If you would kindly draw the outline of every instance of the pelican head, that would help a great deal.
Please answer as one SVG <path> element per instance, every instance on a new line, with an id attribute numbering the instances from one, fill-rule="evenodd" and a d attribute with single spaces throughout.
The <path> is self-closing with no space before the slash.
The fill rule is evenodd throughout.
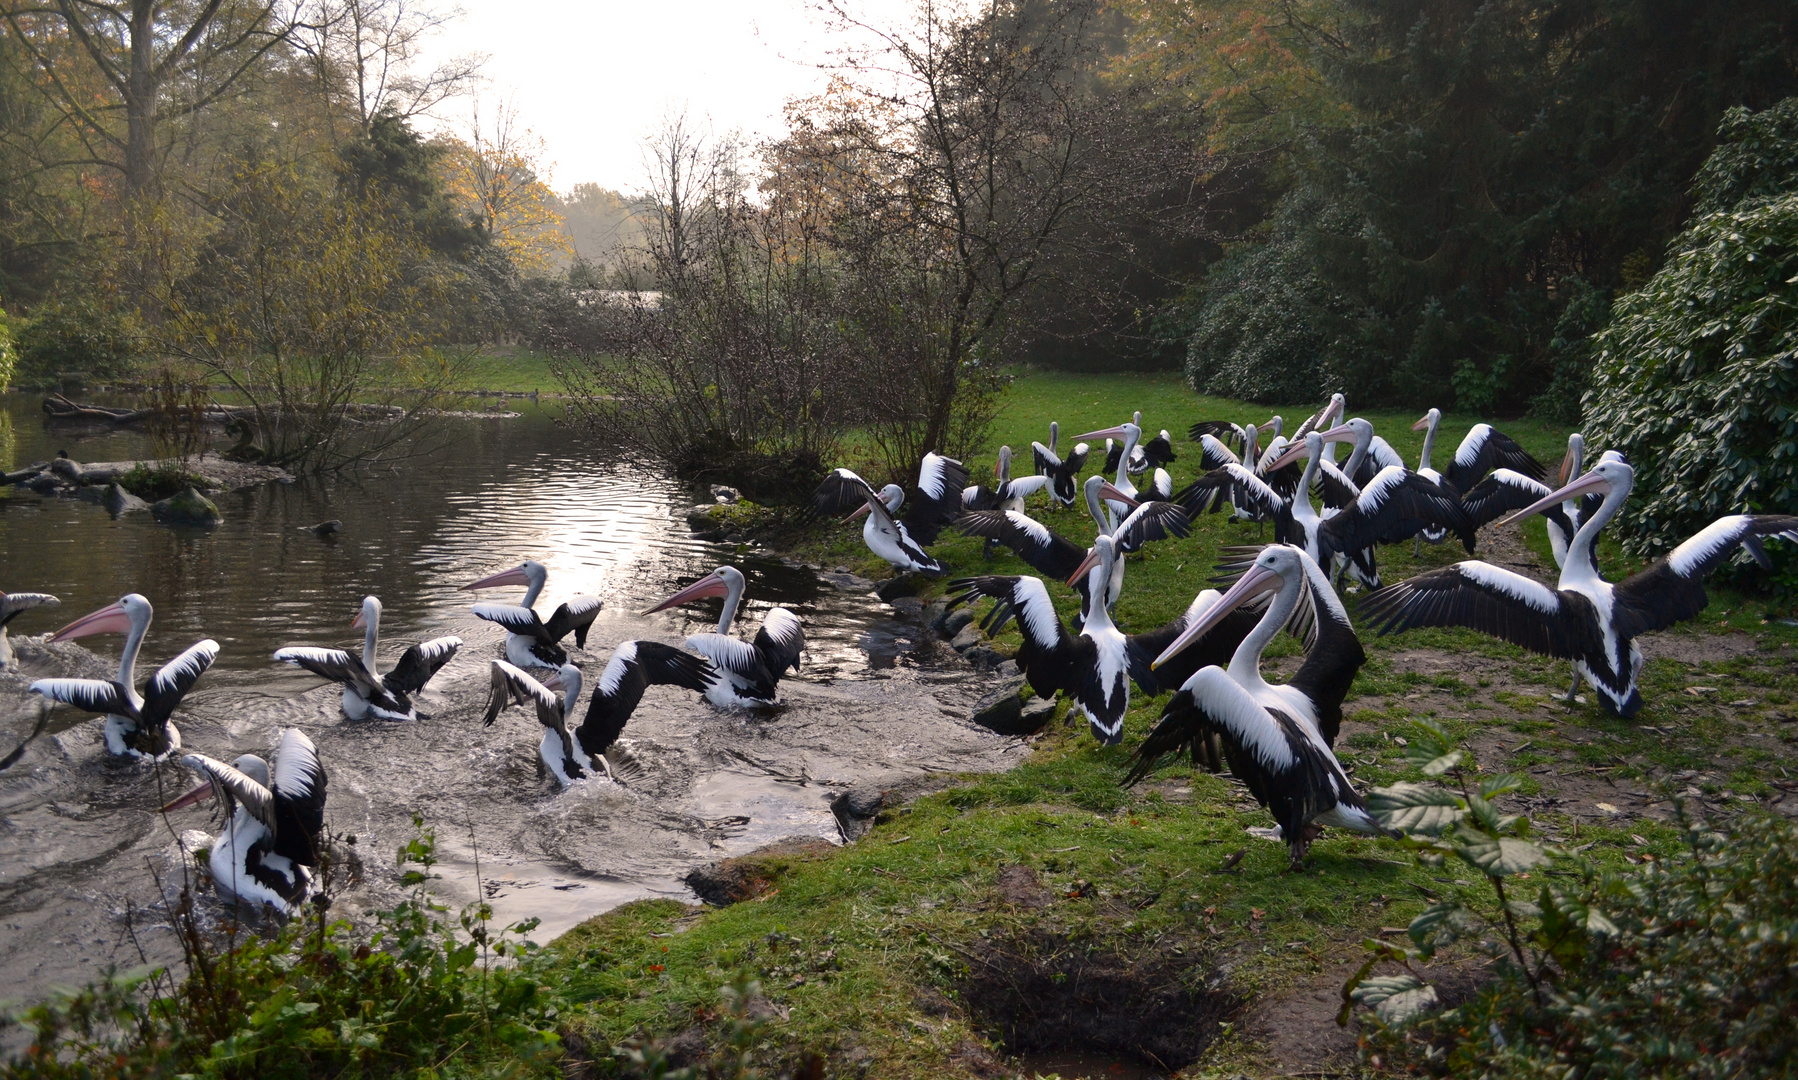
<path id="1" fill-rule="evenodd" d="M 1283 430 L 1283 419 L 1281 415 L 1276 414 L 1259 427 L 1271 431 L 1274 436 L 1280 435 Z"/>
<path id="2" fill-rule="evenodd" d="M 1425 415 L 1411 425 L 1411 431 L 1433 430 L 1439 424 L 1441 417 L 1441 411 L 1437 408 L 1431 408 Z"/>
<path id="3" fill-rule="evenodd" d="M 153 615 L 153 608 L 149 600 L 140 594 L 132 593 L 124 596 L 114 603 L 80 618 L 58 630 L 48 639 L 53 642 L 66 641 L 101 633 L 130 633 L 142 627 L 147 627 Z"/>
<path id="4" fill-rule="evenodd" d="M 351 629 L 365 629 L 378 627 L 383 609 L 380 601 L 373 594 L 364 598 L 360 610 L 351 623 Z"/>
<path id="5" fill-rule="evenodd" d="M 1238 607 L 1263 594 L 1280 591 L 1289 580 L 1301 580 L 1304 573 L 1302 553 L 1292 545 L 1274 544 L 1264 548 L 1249 568 L 1231 588 L 1152 662 L 1151 669 L 1155 669 L 1201 638 Z M 1316 433 L 1309 433 L 1308 438 L 1315 437 Z"/>
<path id="6" fill-rule="evenodd" d="M 1102 567 L 1107 578 L 1116 558 L 1114 538 L 1102 533 L 1095 537 L 1094 543 L 1083 560 L 1068 579 L 1068 584 L 1072 585 L 1093 570 L 1095 566 Z M 1093 591 L 1094 596 L 1103 597 L 1104 582 L 1103 579 Z"/>
<path id="7" fill-rule="evenodd" d="M 896 484 L 888 483 L 876 493 L 889 514 L 895 514 L 904 501 L 905 495 L 903 488 Z M 844 523 L 851 522 L 871 512 L 872 507 L 865 502 L 845 518 Z"/>
<path id="8" fill-rule="evenodd" d="M 564 693 L 564 714 L 571 714 L 582 690 L 583 678 L 580 668 L 571 663 L 565 663 L 555 672 L 542 681 L 550 690 Z"/>
<path id="9" fill-rule="evenodd" d="M 527 560 L 515 567 L 472 582 L 461 587 L 463 591 L 509 586 L 540 587 L 547 577 L 547 568 L 541 563 L 534 560 Z"/>
<path id="10" fill-rule="evenodd" d="M 1602 495 L 1608 504 L 1626 498 L 1633 484 L 1633 469 L 1618 455 L 1607 452 L 1593 469 L 1527 507 L 1501 520 L 1500 525 L 1511 524 L 1562 502 L 1574 500 L 1593 493 Z"/>

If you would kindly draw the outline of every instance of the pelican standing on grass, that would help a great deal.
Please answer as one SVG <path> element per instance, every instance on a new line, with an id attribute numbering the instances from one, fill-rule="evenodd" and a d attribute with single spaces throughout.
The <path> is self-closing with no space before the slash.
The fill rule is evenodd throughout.
<path id="1" fill-rule="evenodd" d="M 209 869 L 220 894 L 258 908 L 269 907 L 284 915 L 294 915 L 316 886 L 312 870 L 319 865 L 323 837 L 327 776 L 313 743 L 299 728 L 289 728 L 281 733 L 272 766 L 258 755 L 242 755 L 229 765 L 202 754 L 187 754 L 181 762 L 206 778 L 200 786 L 162 808 L 167 813 L 216 796 L 227 810 L 226 829 L 213 841 L 209 855 Z"/>
<path id="2" fill-rule="evenodd" d="M 705 687 L 705 697 L 715 705 L 730 708 L 760 708 L 774 705 L 778 682 L 788 669 L 797 671 L 804 648 L 804 633 L 799 618 L 783 606 L 769 609 L 752 642 L 741 641 L 730 633 L 746 584 L 743 574 L 733 566 L 720 567 L 646 611 L 645 615 L 707 597 L 725 597 L 716 632 L 690 635 L 684 644 L 711 662 L 717 674 Z"/>
<path id="3" fill-rule="evenodd" d="M 857 474 L 846 468 L 833 469 L 813 495 L 813 508 L 823 514 L 848 514 L 847 522 L 868 514 L 862 535 L 869 549 L 900 571 L 942 572 L 941 565 L 923 549 L 936 540 L 942 528 L 960 516 L 962 493 L 969 476 L 959 461 L 928 452 L 921 461 L 917 495 L 901 520 L 895 517 L 907 494 L 897 484 L 889 484 L 877 492 Z"/>
<path id="4" fill-rule="evenodd" d="M 352 721 L 372 717 L 390 720 L 415 720 L 419 718 L 409 696 L 418 693 L 461 647 L 462 639 L 450 635 L 412 645 L 384 677 L 377 672 L 377 652 L 382 605 L 375 596 L 366 596 L 350 627 L 365 629 L 364 649 L 360 659 L 344 650 L 301 646 L 280 649 L 273 654 L 273 660 L 303 669 L 343 685 L 342 710 Z"/>
<path id="5" fill-rule="evenodd" d="M 1769 537 L 1798 542 L 1798 515 L 1730 515 L 1716 520 L 1647 568 L 1612 586 L 1599 574 L 1592 548 L 1598 535 L 1626 502 L 1633 484 L 1633 469 L 1619 457 L 1607 455 L 1589 472 L 1501 522 L 1506 524 L 1591 493 L 1603 495 L 1603 502 L 1576 532 L 1554 590 L 1523 575 L 1474 559 L 1417 576 L 1369 594 L 1359 607 L 1383 635 L 1418 627 L 1464 626 L 1495 636 L 1538 654 L 1573 660 L 1576 688 L 1581 677 L 1595 688 L 1605 709 L 1627 718 L 1636 715 L 1642 703 L 1637 681 L 1644 661 L 1636 638 L 1698 615 L 1708 604 L 1703 580 L 1744 545 L 1763 567 L 1772 567 L 1761 544 Z"/>
<path id="6" fill-rule="evenodd" d="M 37 680 L 28 689 L 48 699 L 106 716 L 104 736 L 109 753 L 160 761 L 181 748 L 180 735 L 171 718 L 175 709 L 219 654 L 218 642 L 204 638 L 163 666 L 145 684 L 141 693 L 133 686 L 136 658 L 153 617 L 153 607 L 146 597 L 133 593 L 58 630 L 49 641 L 64 641 L 101 633 L 124 633 L 128 636 L 120 655 L 118 673 L 114 681 L 64 678 Z"/>
<path id="7" fill-rule="evenodd" d="M 1269 545 L 1231 589 L 1213 604 L 1154 661 L 1156 668 L 1169 663 L 1242 605 L 1266 593 L 1275 593 L 1264 615 L 1236 649 L 1227 667 L 1204 666 L 1188 678 L 1164 709 L 1161 720 L 1139 748 L 1125 784 L 1133 784 L 1152 772 L 1163 756 L 1191 746 L 1196 757 L 1204 740 L 1213 733 L 1220 734 L 1231 770 L 1279 823 L 1278 835 L 1289 847 L 1291 869 L 1299 870 L 1318 825 L 1334 825 L 1367 835 L 1385 835 L 1342 769 L 1331 748 L 1340 723 L 1340 706 L 1366 657 L 1346 613 L 1318 564 L 1296 546 Z M 1260 673 L 1261 652 L 1303 603 L 1313 607 L 1317 633 L 1303 664 L 1286 685 L 1269 685 Z"/>
<path id="8" fill-rule="evenodd" d="M 536 614 L 534 606 L 547 582 L 547 567 L 534 560 L 527 560 L 518 566 L 462 586 L 463 591 L 522 585 L 527 587 L 527 592 L 518 605 L 476 604 L 471 611 L 478 617 L 505 627 L 508 632 L 506 642 L 506 656 L 515 666 L 557 669 L 568 660 L 560 643 L 570 632 L 574 632 L 576 649 L 583 649 L 590 626 L 603 606 L 602 600 L 584 595 L 572 597 L 559 606 L 546 623 Z"/>

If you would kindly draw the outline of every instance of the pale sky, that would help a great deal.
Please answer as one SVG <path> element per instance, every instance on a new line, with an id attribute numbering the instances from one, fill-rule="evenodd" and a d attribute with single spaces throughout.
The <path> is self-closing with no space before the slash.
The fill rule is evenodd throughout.
<path id="1" fill-rule="evenodd" d="M 430 42 L 430 59 L 476 52 L 488 54 L 486 95 L 513 97 L 524 124 L 546 140 L 554 166 L 550 185 L 559 192 L 585 181 L 628 192 L 644 187 L 642 140 L 672 108 L 710 121 L 717 132 L 739 130 L 748 136 L 779 134 L 784 101 L 822 89 L 828 76 L 815 65 L 828 60 L 834 43 L 809 0 L 459 0 L 464 14 Z M 903 21 L 911 10 L 911 0 L 861 0 L 855 7 L 866 15 Z M 468 103 L 451 102 L 439 109 L 447 127 L 461 131 Z"/>

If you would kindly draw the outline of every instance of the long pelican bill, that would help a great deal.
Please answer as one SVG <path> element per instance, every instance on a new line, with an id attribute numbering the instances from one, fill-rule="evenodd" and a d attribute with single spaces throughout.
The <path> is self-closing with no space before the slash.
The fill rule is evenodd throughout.
<path id="1" fill-rule="evenodd" d="M 121 603 L 114 603 L 80 618 L 59 629 L 48 639 L 54 643 L 101 633 L 129 633 L 132 628 L 131 620 Z"/>
<path id="2" fill-rule="evenodd" d="M 1127 433 L 1122 425 L 1075 436 L 1075 441 L 1092 440 L 1110 438 L 1120 439 L 1126 437 Z"/>
<path id="3" fill-rule="evenodd" d="M 1151 663 L 1151 670 L 1155 670 L 1208 632 L 1232 611 L 1255 596 L 1279 589 L 1283 583 L 1281 576 L 1275 571 L 1256 564 L 1251 567 L 1200 619 L 1185 631 Z"/>
<path id="4" fill-rule="evenodd" d="M 1544 497 L 1527 507 L 1512 514 L 1496 523 L 1501 526 L 1511 524 L 1562 502 L 1572 500 L 1594 492 L 1607 495 L 1612 491 L 1610 482 L 1599 472 L 1594 470 Z"/>
<path id="5" fill-rule="evenodd" d="M 1098 489 L 1098 494 L 1101 499 L 1120 503 L 1134 509 L 1140 506 L 1140 502 L 1131 496 L 1126 494 L 1109 482 L 1103 482 Z"/>
<path id="6" fill-rule="evenodd" d="M 166 813 L 192 806 L 213 796 L 214 792 L 212 783 L 208 781 L 203 783 L 160 808 L 160 812 Z"/>
<path id="7" fill-rule="evenodd" d="M 1429 425 L 1430 419 L 1427 414 L 1412 424 L 1410 430 L 1415 431 L 1421 431 L 1426 429 Z"/>
<path id="8" fill-rule="evenodd" d="M 672 595 L 655 606 L 643 612 L 644 616 L 701 598 L 725 596 L 729 591 L 729 584 L 714 572 Z"/>
<path id="9" fill-rule="evenodd" d="M 1073 586 L 1084 576 L 1085 576 L 1098 561 L 1099 557 L 1097 547 L 1089 548 L 1084 559 L 1067 579 L 1067 584 Z"/>
<path id="10" fill-rule="evenodd" d="M 464 591 L 507 586 L 530 586 L 530 581 L 525 571 L 525 567 L 521 565 L 459 587 Z"/>

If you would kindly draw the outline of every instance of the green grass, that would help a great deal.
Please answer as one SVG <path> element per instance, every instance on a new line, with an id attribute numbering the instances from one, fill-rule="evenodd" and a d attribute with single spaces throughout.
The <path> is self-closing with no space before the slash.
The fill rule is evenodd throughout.
<path id="1" fill-rule="evenodd" d="M 462 384 L 468 390 L 525 393 L 561 394 L 562 385 L 553 373 L 550 356 L 522 347 L 487 346 L 482 348 L 469 359 Z"/>
<path id="2" fill-rule="evenodd" d="M 1285 849 L 1243 833 L 1272 819 L 1225 780 L 1172 764 L 1131 792 L 1118 787 L 1130 752 L 1156 720 L 1165 699 L 1133 694 L 1122 747 L 1100 747 L 1079 727 L 1053 726 L 1019 767 L 918 801 L 856 844 L 829 855 L 770 859 L 763 869 L 778 890 L 763 900 L 701 913 L 668 901 L 631 905 L 581 926 L 554 944 L 582 999 L 569 1024 L 594 1046 L 615 1045 L 638 1030 L 664 1034 L 705 1021 L 721 984 L 747 970 L 789 1014 L 768 1036 L 768 1055 L 791 1062 L 802 1048 L 869 1062 L 867 1075 L 890 1077 L 965 1075 L 955 1049 L 991 1032 L 963 1009 L 943 1018 L 918 1005 L 932 990 L 954 996 L 966 989 L 972 953 L 999 943 L 1056 938 L 1096 952 L 1139 957 L 1180 948 L 1197 974 L 1225 970 L 1224 986 L 1246 1000 L 1294 984 L 1341 981 L 1363 938 L 1404 923 L 1432 897 L 1467 889 L 1471 874 L 1419 868 L 1393 844 L 1334 832 L 1318 843 L 1305 874 L 1285 874 Z M 1473 745 L 1480 768 L 1526 770 L 1526 798 L 1568 778 L 1636 790 L 1682 788 L 1682 773 L 1705 773 L 1714 789 L 1754 795 L 1791 763 L 1798 678 L 1789 655 L 1798 635 L 1759 599 L 1714 589 L 1712 607 L 1683 634 L 1753 634 L 1762 650 L 1719 662 L 1652 661 L 1643 679 L 1647 707 L 1636 721 L 1620 721 L 1589 705 L 1561 708 L 1568 667 L 1469 631 L 1435 630 L 1364 640 L 1371 657 L 1344 709 L 1355 729 L 1338 749 L 1363 785 L 1417 778 L 1397 742 L 1414 718 L 1431 717 Z M 1057 419 L 1064 438 L 1119 423 L 1140 407 L 1147 429 L 1168 428 L 1181 458 L 1171 470 L 1179 484 L 1198 471 L 1185 429 L 1199 418 L 1261 423 L 1278 410 L 1294 428 L 1316 404 L 1274 409 L 1193 395 L 1174 375 L 1082 376 L 1025 372 L 1013 384 L 986 454 L 967 462 L 975 478 L 988 477 L 1001 442 L 1022 453 Z M 1210 514 L 1183 540 L 1158 544 L 1129 560 L 1118 619 L 1130 632 L 1151 629 L 1176 616 L 1211 579 L 1218 546 L 1266 537 Z M 1599 863 L 1618 869 L 1678 845 L 1674 828 L 1639 817 L 1613 828 L 1594 820 L 1589 793 L 1581 806 L 1539 806 L 1532 812 L 1543 832 L 1587 844 Z M 805 532 L 774 531 L 781 544 L 815 561 L 879 578 L 889 571 L 862 548 L 858 529 L 828 525 Z M 993 875 L 1005 864 L 1029 865 L 1062 900 L 1037 913 L 1010 910 L 993 902 Z M 978 540 L 949 533 L 933 552 L 956 573 L 1032 573 L 1007 551 L 985 560 Z M 1387 582 L 1466 557 L 1457 545 L 1427 546 L 1415 559 L 1408 545 L 1380 553 Z M 1530 420 L 1499 424 L 1552 470 L 1565 447 L 1566 431 Z M 1230 1035 L 1217 1041 L 1200 1067 L 1266 1073 L 1252 1041 Z M 1408 430 L 1415 414 L 1358 410 L 1412 462 L 1423 437 Z M 1084 510 L 1032 510 L 1069 539 L 1088 543 L 1095 531 Z M 1451 674 L 1427 676 L 1398 668 L 1399 655 L 1421 649 L 1450 658 Z M 1474 417 L 1446 417 L 1436 458 L 1446 462 Z M 1550 566 L 1540 520 L 1525 527 L 1525 541 Z M 1611 574 L 1634 570 L 1612 547 L 1600 553 Z M 1064 619 L 1077 605 L 1070 589 L 1051 587 Z M 1245 854 L 1232 873 L 1213 873 L 1238 848 Z M 755 528 L 760 511 L 735 512 L 736 525 Z M 995 644 L 1007 652 L 1019 641 L 1011 628 Z M 1686 695 L 1689 685 L 1717 685 L 1716 694 Z M 1297 651 L 1280 638 L 1269 657 Z"/>

